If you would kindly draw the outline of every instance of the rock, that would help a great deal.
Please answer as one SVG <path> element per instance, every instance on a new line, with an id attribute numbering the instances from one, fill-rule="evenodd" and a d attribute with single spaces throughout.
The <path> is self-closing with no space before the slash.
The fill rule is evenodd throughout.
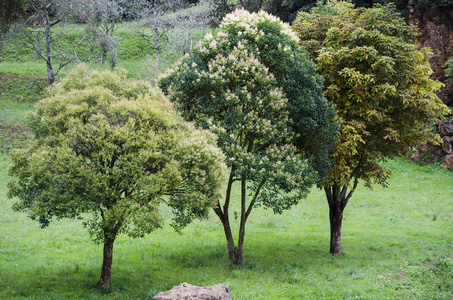
<path id="1" fill-rule="evenodd" d="M 31 27 L 35 27 L 35 28 L 44 26 L 43 25 L 43 21 L 41 17 L 37 14 L 33 14 L 26 20 L 25 25 L 26 26 Z"/>
<path id="2" fill-rule="evenodd" d="M 430 47 L 433 52 L 429 59 L 430 65 L 434 72 L 431 77 L 444 83 L 444 86 L 438 94 L 439 98 L 448 106 L 453 106 L 453 82 L 444 76 L 445 63 L 453 54 L 453 16 L 451 12 L 446 12 L 441 7 L 433 8 L 427 5 L 426 6 L 409 4 L 407 8 L 409 13 L 408 20 L 408 24 L 417 26 L 421 34 L 418 36 L 417 47 L 419 48 Z M 418 2 L 416 1 L 408 1 L 411 2 Z"/>
<path id="3" fill-rule="evenodd" d="M 184 283 L 173 287 L 171 290 L 159 293 L 153 297 L 153 300 L 190 300 L 194 299 L 199 300 L 230 300 L 232 299 L 229 293 L 229 287 L 224 284 L 218 284 L 208 287 L 201 287 L 189 284 L 190 283 Z"/>
<path id="4" fill-rule="evenodd" d="M 452 136 L 453 134 L 453 120 L 441 120 L 438 125 L 438 129 L 441 135 L 446 136 Z"/>
<path id="5" fill-rule="evenodd" d="M 444 136 L 443 139 L 443 143 L 442 148 L 443 146 L 443 151 L 448 154 L 452 154 L 452 137 L 450 136 Z"/>
<path id="6" fill-rule="evenodd" d="M 412 155 L 411 160 L 415 162 L 422 162 L 425 164 L 429 164 L 435 161 L 443 155 L 443 150 L 442 146 L 438 145 L 434 145 L 433 143 L 429 142 L 423 146 L 418 147 L 414 154 Z"/>
<path id="7" fill-rule="evenodd" d="M 73 18 L 75 23 L 79 24 L 83 24 L 88 23 L 90 17 L 90 13 L 87 11 L 83 11 L 76 13 Z"/>
<path id="8" fill-rule="evenodd" d="M 453 154 L 449 154 L 444 157 L 443 162 L 441 165 L 442 169 L 443 168 L 453 169 Z"/>

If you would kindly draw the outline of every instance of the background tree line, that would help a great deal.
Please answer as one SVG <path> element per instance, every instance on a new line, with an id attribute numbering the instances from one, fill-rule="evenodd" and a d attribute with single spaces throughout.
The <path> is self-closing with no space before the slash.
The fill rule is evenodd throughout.
<path id="1" fill-rule="evenodd" d="M 118 51 L 121 47 L 121 39 L 117 34 L 119 26 L 132 26 L 137 35 L 143 39 L 155 54 L 157 70 L 163 67 L 166 58 L 182 55 L 192 49 L 206 29 L 219 23 L 223 16 L 237 7 L 242 7 L 251 12 L 262 10 L 279 17 L 285 22 L 293 22 L 298 12 L 308 12 L 315 7 L 327 3 L 322 0 L 242 0 L 238 1 L 214 0 L 137 0 L 133 1 L 111 0 L 58 1 L 42 0 L 13 0 L 1 2 L 0 17 L 1 38 L 4 39 L 7 31 L 14 37 L 18 49 L 28 47 L 46 64 L 49 84 L 52 84 L 62 68 L 74 61 L 97 61 L 101 64 L 109 63 L 112 68 L 117 65 Z M 370 7 L 377 3 L 387 4 L 394 3 L 399 11 L 406 16 L 409 2 L 404 0 L 351 0 L 355 7 Z M 448 0 L 424 1 L 410 1 L 411 6 L 419 9 L 440 8 L 447 13 L 453 2 Z M 65 28 L 68 23 L 85 23 L 85 31 L 67 45 L 61 41 L 73 28 Z M 27 27 L 15 21 L 29 19 Z M 89 44 L 89 51 L 81 51 L 85 44 Z"/>

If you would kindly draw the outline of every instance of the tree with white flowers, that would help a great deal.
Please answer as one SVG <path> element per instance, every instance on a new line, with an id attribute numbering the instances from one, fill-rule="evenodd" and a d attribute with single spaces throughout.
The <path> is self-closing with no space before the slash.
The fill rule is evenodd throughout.
<path id="1" fill-rule="evenodd" d="M 195 121 L 197 125 L 217 134 L 218 144 L 227 157 L 230 174 L 223 204 L 219 201 L 214 209 L 224 228 L 230 260 L 235 264 L 242 264 L 246 223 L 253 209 L 258 206 L 270 208 L 276 213 L 280 213 L 298 203 L 307 193 L 312 184 L 323 180 L 329 165 L 328 156 L 336 137 L 336 125 L 333 121 L 334 111 L 323 95 L 323 79 L 315 71 L 315 65 L 297 45 L 298 39 L 289 26 L 265 12 L 251 13 L 244 10 L 238 10 L 225 17 L 217 33 L 207 34 L 190 53 L 182 58 L 160 82 L 161 87 L 187 119 Z M 235 200 L 232 196 L 232 187 L 236 182 L 240 185 L 239 210 L 239 238 L 236 246 L 231 227 L 230 210 Z"/>

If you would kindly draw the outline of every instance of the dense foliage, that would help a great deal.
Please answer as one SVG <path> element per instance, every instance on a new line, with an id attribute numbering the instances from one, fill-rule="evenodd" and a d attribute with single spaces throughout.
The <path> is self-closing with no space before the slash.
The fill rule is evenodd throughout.
<path id="1" fill-rule="evenodd" d="M 162 94 L 145 83 L 126 79 L 125 73 L 97 72 L 88 73 L 84 66 L 79 66 L 50 91 L 50 96 L 38 102 L 35 113 L 31 116 L 31 123 L 36 139 L 28 149 L 14 151 L 11 156 L 10 175 L 15 177 L 9 184 L 9 197 L 18 197 L 19 201 L 14 206 L 15 210 L 27 211 L 30 217 L 39 221 L 42 226 L 47 226 L 52 218 L 82 218 L 95 240 L 104 244 L 104 264 L 99 285 L 110 285 L 110 269 L 104 270 L 111 262 L 113 243 L 118 234 L 123 233 L 133 237 L 140 237 L 160 227 L 162 222 L 158 206 L 165 201 L 174 211 L 173 226 L 178 229 L 187 224 L 194 218 L 204 218 L 219 197 L 224 178 L 223 154 L 215 145 L 215 135 L 203 130 L 197 130 L 190 124 L 183 121 L 173 110 Z"/>
<path id="2" fill-rule="evenodd" d="M 333 209 L 342 214 L 359 180 L 363 180 L 366 186 L 371 187 L 372 182 L 385 186 L 391 172 L 379 163 L 387 159 L 406 154 L 414 147 L 436 137 L 429 131 L 429 125 L 435 117 L 444 114 L 446 108 L 436 95 L 441 84 L 428 78 L 432 71 L 428 63 L 429 49 L 416 50 L 415 45 L 417 33 L 400 18 L 393 7 L 376 6 L 370 9 L 349 9 L 337 15 L 314 14 L 300 13 L 295 23 L 294 29 L 313 59 L 317 61 L 319 70 L 326 79 L 326 96 L 336 107 L 342 125 L 341 136 L 334 153 L 335 164 L 334 169 L 329 175 L 329 179 L 324 185 L 331 210 L 331 218 Z M 331 251 L 341 252 L 341 238 L 339 244 L 331 245 Z M 329 1 L 329 5 L 345 5 L 337 1 Z M 352 190 L 347 194 L 349 185 L 353 183 Z"/>
<path id="3" fill-rule="evenodd" d="M 10 24 L 20 17 L 24 9 L 24 0 L 11 0 L 7 1 L 0 1 L 0 39 L 2 36 L 2 34 L 8 31 Z"/>
<path id="4" fill-rule="evenodd" d="M 445 68 L 446 66 L 445 72 L 445 76 L 448 77 L 452 78 L 453 76 L 453 57 L 450 57 L 445 63 Z"/>
<path id="5" fill-rule="evenodd" d="M 220 202 L 215 211 L 224 224 L 225 232 L 229 228 L 228 213 L 231 185 L 238 180 L 242 186 L 239 247 L 241 252 L 246 220 L 254 206 L 263 205 L 279 213 L 295 204 L 307 193 L 308 188 L 318 179 L 322 184 L 329 166 L 328 158 L 336 137 L 336 125 L 333 121 L 334 111 L 323 96 L 323 79 L 315 71 L 315 65 L 310 61 L 306 52 L 300 50 L 297 44 L 298 39 L 288 26 L 266 12 L 250 13 L 244 10 L 238 10 L 226 16 L 217 32 L 206 36 L 189 55 L 184 56 L 174 69 L 160 81 L 160 85 L 188 120 L 194 120 L 198 126 L 211 130 L 219 136 L 218 143 L 227 157 L 231 171 L 226 198 L 222 211 Z M 242 260 L 242 253 L 237 253 L 227 235 L 230 257 L 234 262 L 240 264 Z M 246 208 L 247 194 L 251 199 Z M 314 170 L 320 175 L 317 179 Z"/>

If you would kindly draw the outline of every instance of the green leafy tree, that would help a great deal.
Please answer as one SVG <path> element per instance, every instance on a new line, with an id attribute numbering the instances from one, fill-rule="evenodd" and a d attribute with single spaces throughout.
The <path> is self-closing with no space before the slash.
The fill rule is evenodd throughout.
<path id="1" fill-rule="evenodd" d="M 84 66 L 80 66 L 51 89 L 51 95 L 37 103 L 36 113 L 31 116 L 31 123 L 36 137 L 29 149 L 15 151 L 11 156 L 10 174 L 16 178 L 9 182 L 9 197 L 16 197 L 20 200 L 12 207 L 18 211 L 26 211 L 32 219 L 38 220 L 42 227 L 48 226 L 52 218 L 84 218 L 84 224 L 96 241 L 103 244 L 103 264 L 98 286 L 102 287 L 111 285 L 111 271 L 114 241 L 118 234 L 124 233 L 132 237 L 141 237 L 160 227 L 162 222 L 159 207 L 163 202 L 173 209 L 174 217 L 172 225 L 178 230 L 195 218 L 205 218 L 218 199 L 225 179 L 224 173 L 225 169 L 223 152 L 215 146 L 216 137 L 211 132 L 196 129 L 189 123 L 184 122 L 171 108 L 170 104 L 159 90 L 150 88 L 149 84 L 127 79 L 124 71 L 117 74 L 110 72 L 88 72 Z"/>
<path id="2" fill-rule="evenodd" d="M 328 181 L 323 185 L 329 206 L 331 234 L 330 253 L 342 253 L 341 232 L 343 212 L 361 179 L 369 189 L 374 184 L 386 185 L 391 172 L 379 163 L 407 153 L 414 147 L 436 137 L 429 130 L 429 125 L 435 117 L 443 114 L 446 108 L 436 95 L 441 85 L 428 77 L 432 72 L 428 62 L 429 49 L 416 50 L 415 44 L 417 34 L 414 28 L 407 25 L 398 15 L 393 7 L 376 6 L 369 9 L 349 9 L 338 15 L 300 14 L 293 27 L 301 39 L 301 44 L 309 50 L 311 57 L 317 61 L 319 70 L 326 80 L 326 96 L 336 107 L 341 124 L 341 134 L 333 155 L 335 162 L 334 169 L 329 175 Z M 346 5 L 338 1 L 329 1 L 329 5 Z"/>
<path id="3" fill-rule="evenodd" d="M 218 202 L 214 210 L 223 225 L 230 259 L 235 264 L 242 264 L 246 223 L 254 207 L 261 205 L 278 213 L 295 205 L 307 192 L 316 179 L 315 169 L 318 173 L 320 182 L 324 179 L 328 166 L 329 151 L 334 146 L 337 126 L 333 121 L 334 111 L 323 95 L 323 78 L 315 72 L 315 64 L 310 61 L 306 52 L 300 50 L 297 44 L 298 39 L 287 24 L 264 12 L 250 13 L 242 9 L 226 16 L 215 35 L 208 33 L 191 53 L 183 57 L 177 65 L 160 82 L 161 87 L 188 120 L 194 120 L 198 126 L 209 129 L 218 135 L 218 144 L 225 154 L 230 171 L 224 203 Z M 231 226 L 230 213 L 232 185 L 236 182 L 240 183 L 239 216 L 239 231 L 237 247 L 234 242 Z"/>

